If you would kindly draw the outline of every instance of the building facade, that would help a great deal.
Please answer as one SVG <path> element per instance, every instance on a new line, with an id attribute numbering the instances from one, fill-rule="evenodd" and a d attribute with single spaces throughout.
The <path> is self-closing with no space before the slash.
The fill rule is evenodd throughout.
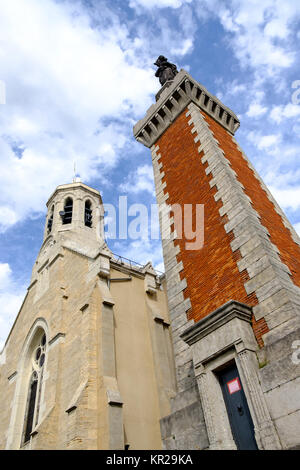
<path id="1" fill-rule="evenodd" d="M 151 150 L 158 205 L 170 210 L 162 210 L 161 229 L 169 308 L 176 368 L 177 394 L 171 401 L 172 412 L 160 421 L 164 448 L 217 449 L 291 449 L 300 447 L 300 241 L 295 231 L 234 138 L 239 122 L 238 117 L 183 69 L 173 79 L 166 82 L 156 96 L 156 101 L 134 128 L 135 138 Z M 183 233 L 184 217 L 176 209 L 189 204 L 193 209 L 193 218 L 201 247 L 194 248 L 191 237 Z"/>
<path id="2" fill-rule="evenodd" d="M 181 71 L 163 85 L 146 115 L 134 128 L 135 139 L 151 149 L 157 200 L 161 210 L 160 223 L 166 276 L 158 276 L 150 262 L 143 267 L 115 256 L 104 241 L 104 210 L 99 192 L 80 182 L 59 186 L 49 198 L 43 243 L 34 266 L 28 292 L 0 356 L 0 449 L 212 449 L 300 449 L 300 241 L 293 228 L 233 137 L 240 124 L 237 116 L 185 71 Z"/>
<path id="3" fill-rule="evenodd" d="M 32 272 L 31 285 L 0 357 L 0 449 L 160 449 L 162 445 L 159 420 L 170 412 L 170 397 L 175 394 L 175 376 L 166 299 L 161 280 L 150 264 L 139 266 L 114 257 L 103 239 L 103 206 L 99 192 L 79 182 L 58 187 L 47 203 L 48 210 L 43 243 Z"/>

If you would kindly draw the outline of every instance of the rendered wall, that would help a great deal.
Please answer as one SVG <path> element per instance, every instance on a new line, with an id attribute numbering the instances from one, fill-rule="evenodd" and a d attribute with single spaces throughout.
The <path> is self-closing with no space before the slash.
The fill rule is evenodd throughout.
<path id="1" fill-rule="evenodd" d="M 100 247 L 95 234 L 83 242 L 80 229 L 64 227 L 60 233 L 57 219 L 55 233 L 46 239 L 33 270 L 33 278 L 26 297 L 0 358 L 0 449 L 19 449 L 23 432 L 29 381 L 31 370 L 23 367 L 32 336 L 37 328 L 44 328 L 47 338 L 47 351 L 38 424 L 33 429 L 31 440 L 24 447 L 28 449 L 123 449 L 126 443 L 132 449 L 160 449 L 162 445 L 159 421 L 161 417 L 170 412 L 169 402 L 175 388 L 174 365 L 165 292 L 157 281 L 155 272 L 149 263 L 143 268 L 135 268 L 114 261 L 106 246 Z"/>

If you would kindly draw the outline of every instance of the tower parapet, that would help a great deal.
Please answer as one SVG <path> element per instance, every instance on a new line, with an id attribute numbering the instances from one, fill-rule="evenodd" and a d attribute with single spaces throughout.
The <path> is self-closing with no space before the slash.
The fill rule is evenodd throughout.
<path id="1" fill-rule="evenodd" d="M 238 118 L 235 113 L 222 103 L 218 98 L 213 95 L 201 84 L 195 80 L 182 68 L 172 81 L 166 82 L 156 95 L 157 102 L 149 108 L 144 118 L 138 121 L 133 130 L 135 138 L 141 143 L 150 148 L 168 128 L 172 123 L 184 110 L 190 103 L 194 103 L 198 107 L 210 116 L 233 135 L 239 127 L 240 123 Z"/>

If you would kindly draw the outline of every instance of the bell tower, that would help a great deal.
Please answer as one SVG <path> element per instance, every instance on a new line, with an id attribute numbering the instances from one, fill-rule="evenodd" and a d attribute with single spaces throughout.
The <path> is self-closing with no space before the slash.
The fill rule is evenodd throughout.
<path id="1" fill-rule="evenodd" d="M 43 264 L 51 251 L 57 251 L 58 247 L 63 246 L 89 256 L 96 252 L 102 246 L 106 245 L 104 239 L 104 209 L 100 193 L 96 190 L 88 186 L 81 182 L 76 181 L 72 183 L 58 186 L 49 199 L 47 203 L 47 210 L 46 221 L 44 231 L 43 243 L 33 269 L 33 273 L 32 278 L 35 278 L 40 268 Z"/>
<path id="2" fill-rule="evenodd" d="M 237 449 L 252 445 L 262 449 L 294 448 L 300 444 L 299 409 L 299 400 L 296 406 L 291 405 L 298 393 L 296 384 L 300 376 L 300 362 L 291 358 L 300 336 L 300 241 L 295 231 L 233 136 L 241 124 L 236 115 L 183 69 L 178 72 L 162 55 L 157 73 L 163 86 L 156 95 L 156 101 L 134 128 L 134 138 L 151 150 L 157 201 L 161 207 L 168 206 L 161 219 L 161 231 L 177 377 L 177 393 L 172 403 L 172 413 L 160 421 L 165 448 L 172 448 L 175 439 L 178 448 Z M 195 238 L 201 240 L 200 245 L 192 247 L 191 239 L 182 229 L 185 222 L 184 205 L 191 205 Z M 234 393 L 243 394 L 243 406 L 234 406 L 235 422 L 231 418 L 232 399 L 227 397 L 230 373 L 236 382 Z M 246 428 L 249 437 L 244 441 L 239 439 Z M 178 216 L 175 207 L 180 207 L 182 216 Z M 197 208 L 202 214 L 197 223 Z M 285 407 L 286 399 L 290 402 L 289 411 Z M 241 424 L 247 414 L 248 420 Z"/>
<path id="3" fill-rule="evenodd" d="M 49 237 L 61 236 L 65 232 L 71 234 L 76 232 L 76 236 L 88 239 L 92 242 L 99 242 L 103 241 L 104 232 L 103 231 L 103 223 L 104 211 L 101 197 L 99 192 L 80 182 L 74 182 L 72 183 L 58 186 L 49 199 L 47 203 L 47 210 L 46 223 L 44 233 L 44 241 Z"/>

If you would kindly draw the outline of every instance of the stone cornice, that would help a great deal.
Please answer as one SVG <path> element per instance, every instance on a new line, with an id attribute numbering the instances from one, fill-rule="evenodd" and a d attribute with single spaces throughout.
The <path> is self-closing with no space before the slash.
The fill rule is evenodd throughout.
<path id="1" fill-rule="evenodd" d="M 123 273 L 132 275 L 141 279 L 145 279 L 145 272 L 144 272 L 140 269 L 125 263 L 121 264 L 112 258 L 110 261 L 111 268 L 115 270 Z"/>
<path id="2" fill-rule="evenodd" d="M 209 92 L 205 87 L 195 80 L 182 68 L 175 78 L 173 82 L 159 92 L 159 98 L 156 104 L 153 104 L 148 110 L 146 116 L 135 125 L 133 131 L 136 140 L 140 142 L 147 147 L 151 147 L 167 128 L 186 107 L 192 102 L 209 115 L 233 135 L 240 125 L 238 118 L 229 108 L 223 105 L 221 101 Z"/>
<path id="3" fill-rule="evenodd" d="M 226 303 L 187 329 L 181 336 L 184 341 L 190 345 L 191 345 L 214 331 L 235 318 L 251 323 L 252 313 L 252 308 L 247 305 L 234 300 L 230 300 L 230 301 Z"/>
<path id="4" fill-rule="evenodd" d="M 102 204 L 102 199 L 99 191 L 96 190 L 81 182 L 75 182 L 77 183 L 72 183 L 63 185 L 59 185 L 54 191 L 49 198 L 46 204 L 47 208 L 50 205 L 53 199 L 57 194 L 58 192 L 62 192 L 71 191 L 78 189 L 81 189 L 90 194 L 100 199 L 100 200 Z"/>

